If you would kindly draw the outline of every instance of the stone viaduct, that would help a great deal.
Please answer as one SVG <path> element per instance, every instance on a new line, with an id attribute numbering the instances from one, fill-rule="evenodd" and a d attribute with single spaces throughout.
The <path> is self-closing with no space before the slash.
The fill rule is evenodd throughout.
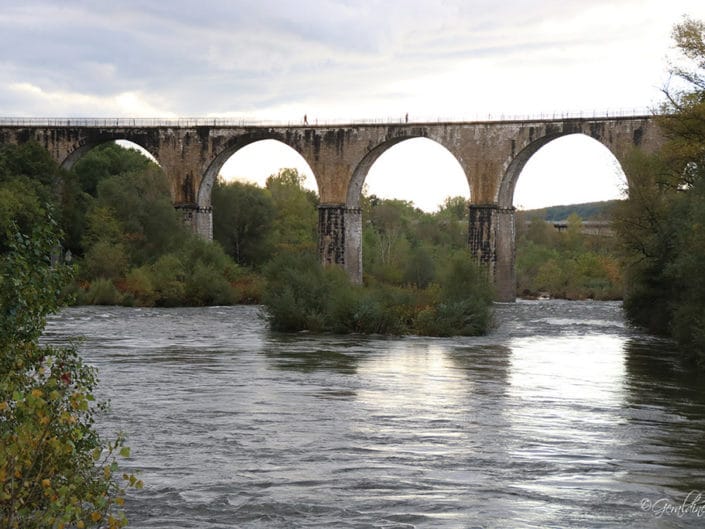
<path id="1" fill-rule="evenodd" d="M 368 171 L 377 158 L 395 144 L 411 138 L 427 138 L 437 142 L 454 155 L 465 172 L 470 190 L 468 242 L 471 254 L 487 267 L 495 283 L 498 300 L 515 300 L 515 214 L 513 196 L 519 174 L 530 157 L 548 142 L 567 134 L 584 134 L 604 144 L 621 164 L 633 149 L 654 150 L 663 142 L 653 116 L 639 116 L 548 119 L 544 120 L 374 124 L 266 126 L 230 125 L 206 120 L 153 122 L 146 120 L 88 120 L 0 121 L 0 143 L 21 143 L 33 140 L 44 146 L 63 168 L 70 168 L 85 152 L 103 142 L 119 139 L 128 140 L 141 146 L 154 156 L 170 180 L 173 203 L 196 232 L 207 238 L 212 238 L 211 189 L 223 164 L 242 147 L 263 139 L 276 139 L 297 150 L 310 166 L 317 181 L 320 199 L 319 212 L 319 249 L 322 263 L 343 265 L 353 280 L 362 281 L 362 264 L 360 194 Z"/>

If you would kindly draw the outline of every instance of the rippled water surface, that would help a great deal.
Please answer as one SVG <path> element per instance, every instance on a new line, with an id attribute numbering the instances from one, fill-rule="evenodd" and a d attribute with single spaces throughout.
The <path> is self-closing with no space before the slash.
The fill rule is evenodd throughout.
<path id="1" fill-rule="evenodd" d="M 71 308 L 49 321 L 45 340 L 62 344 L 75 335 L 86 337 L 80 348 L 86 360 L 100 369 L 100 395 L 113 401 L 110 414 L 101 419 L 101 431 L 126 431 L 132 451 L 129 468 L 140 469 L 145 489 L 131 494 L 127 506 L 132 528 L 386 528 L 705 527 L 705 379 L 679 360 L 670 344 L 625 328 L 619 303 L 549 301 L 497 305 L 497 328 L 489 337 L 450 339 L 270 334 L 254 307 L 179 309 Z"/>

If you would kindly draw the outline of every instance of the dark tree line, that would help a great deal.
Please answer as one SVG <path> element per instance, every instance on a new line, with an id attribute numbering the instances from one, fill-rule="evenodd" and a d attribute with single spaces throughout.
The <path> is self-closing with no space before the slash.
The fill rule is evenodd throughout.
<path id="1" fill-rule="evenodd" d="M 625 169 L 630 179 L 629 198 L 616 214 L 616 226 L 624 246 L 626 266 L 626 287 L 624 307 L 630 320 L 654 332 L 672 335 L 701 361 L 705 361 L 705 215 L 705 24 L 700 21 L 686 19 L 674 28 L 673 35 L 680 56 L 672 71 L 672 83 L 664 89 L 666 101 L 661 108 L 658 122 L 667 140 L 661 151 L 652 156 L 635 153 Z"/>

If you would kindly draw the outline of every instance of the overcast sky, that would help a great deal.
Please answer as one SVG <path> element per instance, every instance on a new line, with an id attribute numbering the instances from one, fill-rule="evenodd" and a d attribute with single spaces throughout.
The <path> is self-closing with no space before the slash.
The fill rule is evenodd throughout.
<path id="1" fill-rule="evenodd" d="M 672 54 L 671 29 L 685 14 L 705 20 L 705 0 L 461 0 L 297 1 L 237 0 L 121 0 L 4 0 L 0 1 L 0 113 L 6 116 L 62 117 L 95 116 L 211 116 L 299 122 L 305 112 L 312 119 L 398 119 L 408 111 L 411 120 L 444 118 L 467 119 L 489 115 L 526 115 L 570 111 L 598 112 L 654 107 L 667 77 L 667 57 Z M 392 159 L 409 160 L 402 154 L 387 153 Z M 373 166 L 369 184 L 380 178 Z M 393 172 L 407 172 L 408 164 Z"/>

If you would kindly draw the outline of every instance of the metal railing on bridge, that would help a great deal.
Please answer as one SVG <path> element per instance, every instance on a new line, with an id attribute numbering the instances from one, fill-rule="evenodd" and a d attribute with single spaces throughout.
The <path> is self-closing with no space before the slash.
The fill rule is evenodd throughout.
<path id="1" fill-rule="evenodd" d="M 587 112 L 583 111 L 549 112 L 522 115 L 505 113 L 493 113 L 431 118 L 424 116 L 417 116 L 412 119 L 406 116 L 367 118 L 327 118 L 319 119 L 314 117 L 306 120 L 265 120 L 247 117 L 69 117 L 0 117 L 0 126 L 21 127 L 192 127 L 200 126 L 227 127 L 322 127 L 340 125 L 380 125 L 426 123 L 515 122 L 580 119 L 628 118 L 654 115 L 655 110 L 647 108 L 633 108 Z"/>

